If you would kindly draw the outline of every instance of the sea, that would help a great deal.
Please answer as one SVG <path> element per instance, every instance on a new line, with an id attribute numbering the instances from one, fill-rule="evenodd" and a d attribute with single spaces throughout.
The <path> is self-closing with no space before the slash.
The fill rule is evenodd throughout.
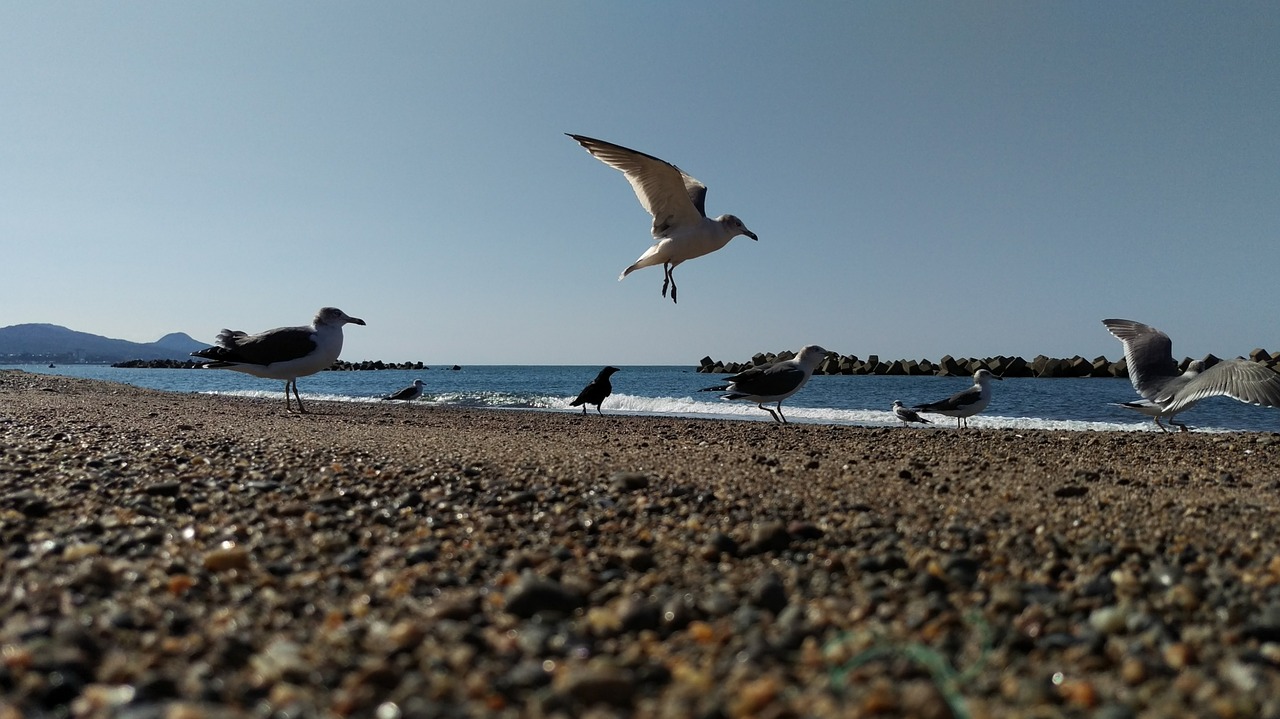
<path id="1" fill-rule="evenodd" d="M 383 397 L 422 378 L 425 392 L 412 406 L 423 412 L 441 406 L 553 412 L 579 412 L 568 404 L 597 373 L 599 366 L 480 365 L 409 370 L 327 371 L 299 379 L 299 391 L 305 400 L 363 403 L 381 403 Z M 993 384 L 993 401 L 983 413 L 970 419 L 971 427 L 1081 431 L 1159 431 L 1151 419 L 1113 404 L 1138 398 L 1127 379 L 1075 378 L 1009 378 Z M 940 400 L 973 384 L 969 378 L 925 376 L 814 376 L 800 392 L 783 402 L 783 413 L 792 422 L 876 427 L 901 425 L 890 410 L 894 399 L 910 405 Z M 720 400 L 717 393 L 699 391 L 723 381 L 727 375 L 702 374 L 690 366 L 624 366 L 612 379 L 614 393 L 603 404 L 605 414 L 711 418 L 742 421 L 773 421 L 752 403 Z M 0 365 L 0 369 L 11 369 L 128 384 L 162 391 L 275 399 L 283 402 L 283 383 L 226 370 L 204 369 L 150 369 L 71 364 L 67 365 Z M 1215 432 L 1247 431 L 1280 432 L 1280 410 L 1247 405 L 1225 397 L 1213 397 L 1176 417 L 1196 431 Z M 921 428 L 927 430 L 954 426 L 954 418 L 926 414 L 935 423 Z"/>

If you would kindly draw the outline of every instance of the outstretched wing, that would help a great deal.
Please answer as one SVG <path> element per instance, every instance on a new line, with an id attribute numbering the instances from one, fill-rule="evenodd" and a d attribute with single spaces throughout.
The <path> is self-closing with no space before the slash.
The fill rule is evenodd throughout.
<path id="1" fill-rule="evenodd" d="M 567 133 L 599 160 L 624 173 L 641 204 L 654 218 L 652 231 L 655 238 L 666 237 L 674 227 L 699 223 L 705 216 L 705 204 L 706 186 L 674 165 L 650 155 L 598 139 Z"/>
<path id="2" fill-rule="evenodd" d="M 1179 376 L 1178 366 L 1173 358 L 1171 340 L 1165 333 L 1152 327 L 1132 320 L 1107 319 L 1102 321 L 1111 334 L 1121 341 L 1124 347 L 1126 363 L 1131 382 L 1137 392 L 1145 398 L 1154 400 L 1168 381 Z"/>
<path id="3" fill-rule="evenodd" d="M 1180 391 L 1176 403 L 1166 407 L 1165 411 L 1175 411 L 1203 399 L 1214 396 L 1224 395 L 1246 403 L 1270 407 L 1280 407 L 1280 375 L 1267 367 L 1249 360 L 1237 359 L 1221 362 L 1195 376 Z"/>

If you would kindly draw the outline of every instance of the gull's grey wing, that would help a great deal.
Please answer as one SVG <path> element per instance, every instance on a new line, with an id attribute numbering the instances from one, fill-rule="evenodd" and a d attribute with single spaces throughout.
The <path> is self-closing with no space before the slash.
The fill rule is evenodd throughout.
<path id="1" fill-rule="evenodd" d="M 383 399 L 392 400 L 404 400 L 411 399 L 417 396 L 418 388 L 416 385 L 411 385 L 386 397 Z"/>
<path id="2" fill-rule="evenodd" d="M 981 396 L 981 390 L 976 386 L 953 395 L 946 399 L 931 403 L 916 406 L 914 409 L 922 411 L 953 410 L 978 402 Z"/>
<path id="3" fill-rule="evenodd" d="M 1270 407 L 1280 407 L 1280 374 L 1263 365 L 1244 359 L 1235 359 L 1221 362 L 1191 378 L 1178 392 L 1174 402 L 1165 407 L 1165 411 L 1175 411 L 1208 397 L 1224 395 L 1245 403 Z"/>
<path id="4" fill-rule="evenodd" d="M 654 218 L 652 231 L 655 238 L 664 237 L 672 227 L 696 223 L 705 217 L 705 204 L 706 186 L 674 165 L 653 156 L 608 142 L 575 134 L 566 133 L 600 161 L 624 173 L 641 204 Z"/>
<path id="5" fill-rule="evenodd" d="M 901 407 L 895 407 L 894 412 L 895 416 L 904 421 L 929 423 L 928 420 L 923 419 L 915 410 L 903 406 Z"/>
<path id="6" fill-rule="evenodd" d="M 765 368 L 754 368 L 733 377 L 730 391 L 735 394 L 767 397 L 785 394 L 794 390 L 806 378 L 806 372 L 793 364 L 776 364 Z"/>
<path id="7" fill-rule="evenodd" d="M 1163 332 L 1147 325 L 1131 320 L 1107 319 L 1102 321 L 1111 334 L 1121 341 L 1124 348 L 1127 367 L 1131 382 L 1137 392 L 1146 399 L 1155 399 L 1165 385 L 1180 374 L 1172 353 L 1171 339 Z"/>
<path id="8" fill-rule="evenodd" d="M 287 327 L 270 330 L 254 335 L 247 335 L 243 333 L 233 333 L 228 339 L 232 347 L 212 347 L 192 354 L 203 358 L 226 362 L 259 365 L 266 365 L 300 358 L 315 350 L 316 344 L 312 337 L 313 329 L 309 327 Z"/>

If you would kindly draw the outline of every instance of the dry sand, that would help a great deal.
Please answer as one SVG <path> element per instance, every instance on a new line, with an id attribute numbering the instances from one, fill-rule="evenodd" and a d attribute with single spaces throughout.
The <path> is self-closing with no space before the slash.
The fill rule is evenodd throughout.
<path id="1" fill-rule="evenodd" d="M 310 415 L 287 414 L 282 402 L 162 393 L 118 385 L 3 370 L 0 380 L 0 716 L 157 716 L 890 716 L 1279 716 L 1280 708 L 1280 435 L 1229 435 L 871 428 L 309 402 Z"/>

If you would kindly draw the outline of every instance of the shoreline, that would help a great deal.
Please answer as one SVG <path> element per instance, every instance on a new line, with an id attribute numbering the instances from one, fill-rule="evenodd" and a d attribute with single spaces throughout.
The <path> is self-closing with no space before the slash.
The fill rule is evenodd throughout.
<path id="1" fill-rule="evenodd" d="M 368 715 L 389 701 L 404 715 L 578 715 L 594 706 L 603 716 L 945 714 L 960 706 L 972 716 L 1061 715 L 1275 715 L 1280 709 L 1280 474 L 1280 437 L 1270 433 L 1184 434 L 975 429 L 961 432 L 660 417 L 308 402 L 312 415 L 286 414 L 279 400 L 180 394 L 55 375 L 0 374 L 0 513 L 4 553 L 0 571 L 0 694 L 29 714 L 77 705 L 81 714 L 110 715 L 137 704 L 181 705 L 197 716 L 230 716 L 265 706 L 321 716 Z M 965 677 L 961 685 L 909 658 L 923 652 Z"/>

